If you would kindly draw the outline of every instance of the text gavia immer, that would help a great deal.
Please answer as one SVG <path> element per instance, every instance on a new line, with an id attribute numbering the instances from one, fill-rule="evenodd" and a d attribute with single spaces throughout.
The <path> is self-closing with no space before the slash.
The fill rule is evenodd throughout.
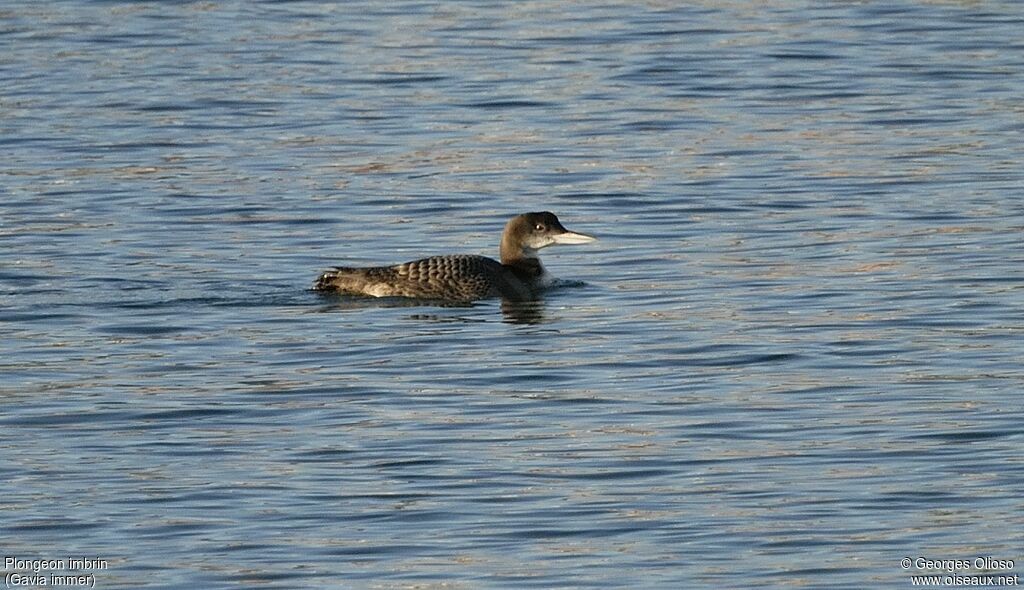
<path id="1" fill-rule="evenodd" d="M 313 287 L 318 291 L 386 297 L 404 297 L 468 302 L 479 299 L 498 296 L 511 300 L 527 300 L 535 298 L 549 283 L 550 279 L 538 258 L 537 251 L 552 244 L 581 244 L 595 241 L 595 237 L 566 230 L 552 212 L 534 212 L 517 215 L 506 224 L 500 244 L 500 262 L 479 255 L 458 255 L 436 256 L 387 267 L 352 268 L 338 267 L 320 274 Z"/>

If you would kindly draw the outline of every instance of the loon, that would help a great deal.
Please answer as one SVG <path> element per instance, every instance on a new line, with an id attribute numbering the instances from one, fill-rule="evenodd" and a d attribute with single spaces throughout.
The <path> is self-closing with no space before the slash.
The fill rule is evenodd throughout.
<path id="1" fill-rule="evenodd" d="M 508 300 L 521 301 L 533 299 L 553 281 L 538 259 L 537 251 L 552 244 L 582 244 L 597 240 L 591 236 L 567 230 L 552 212 L 532 212 L 516 216 L 506 224 L 500 243 L 500 261 L 477 255 L 450 255 L 425 258 L 393 266 L 360 268 L 336 267 L 321 274 L 313 285 L 316 291 L 384 297 L 400 297 L 467 302 L 490 297 L 501 297 Z"/>

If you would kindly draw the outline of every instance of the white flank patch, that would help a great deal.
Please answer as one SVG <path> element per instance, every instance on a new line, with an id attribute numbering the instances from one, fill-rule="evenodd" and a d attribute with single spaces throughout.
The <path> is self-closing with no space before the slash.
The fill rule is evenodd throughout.
<path id="1" fill-rule="evenodd" d="M 363 291 L 368 295 L 375 297 L 385 297 L 391 295 L 391 289 L 389 285 L 383 283 L 379 283 L 368 287 Z"/>

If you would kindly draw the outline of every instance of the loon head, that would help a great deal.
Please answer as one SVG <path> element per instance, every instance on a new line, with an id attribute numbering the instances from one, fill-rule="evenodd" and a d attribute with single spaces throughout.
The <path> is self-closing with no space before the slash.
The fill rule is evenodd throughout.
<path id="1" fill-rule="evenodd" d="M 582 244 L 596 241 L 595 237 L 567 230 L 552 212 L 532 212 L 516 216 L 507 223 L 502 237 L 501 248 L 501 259 L 503 264 L 526 258 L 536 259 L 538 250 L 554 244 Z"/>

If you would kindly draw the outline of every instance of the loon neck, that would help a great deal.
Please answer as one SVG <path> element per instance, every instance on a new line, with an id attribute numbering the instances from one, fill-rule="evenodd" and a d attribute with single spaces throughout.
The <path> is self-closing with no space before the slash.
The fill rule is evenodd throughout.
<path id="1" fill-rule="evenodd" d="M 500 259 L 502 264 L 509 265 L 513 265 L 517 261 L 524 258 L 536 258 L 536 252 L 526 252 L 520 241 L 507 227 L 503 234 L 500 245 Z"/>
<path id="2" fill-rule="evenodd" d="M 542 277 L 546 273 L 538 256 L 537 250 L 528 246 L 524 242 L 524 235 L 528 233 L 529 224 L 523 215 L 514 218 L 508 222 L 503 232 L 500 244 L 500 260 L 503 266 L 510 270 L 521 280 L 532 282 Z"/>
<path id="3" fill-rule="evenodd" d="M 535 250 L 521 248 L 507 249 L 503 247 L 501 251 L 500 262 L 505 265 L 530 264 L 540 264 L 539 258 Z"/>
<path id="4" fill-rule="evenodd" d="M 500 249 L 500 259 L 502 264 L 506 266 L 527 274 L 538 276 L 544 272 L 536 250 L 524 246 L 518 238 L 511 232 L 506 230 L 502 237 Z"/>
<path id="5" fill-rule="evenodd" d="M 535 282 L 543 277 L 546 272 L 539 259 L 535 257 L 521 257 L 510 260 L 506 260 L 503 256 L 502 261 L 502 265 L 509 270 L 522 281 L 529 283 Z"/>
<path id="6" fill-rule="evenodd" d="M 500 245 L 500 259 L 503 264 L 513 264 L 515 261 L 523 259 L 538 259 L 537 250 L 536 250 L 525 245 L 518 227 L 512 227 L 519 218 L 515 218 L 509 223 L 502 235 Z"/>

